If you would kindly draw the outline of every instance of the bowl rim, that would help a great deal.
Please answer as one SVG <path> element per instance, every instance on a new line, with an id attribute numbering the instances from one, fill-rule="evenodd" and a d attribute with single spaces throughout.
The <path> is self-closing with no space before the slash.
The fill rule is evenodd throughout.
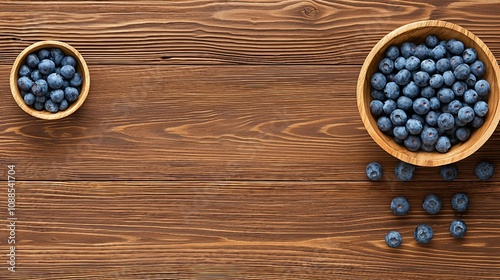
<path id="1" fill-rule="evenodd" d="M 476 152 L 491 136 L 497 128 L 500 118 L 500 114 L 497 107 L 491 120 L 491 124 L 487 127 L 480 138 L 467 149 L 465 149 L 458 154 L 448 153 L 439 153 L 439 157 L 428 158 L 424 156 L 432 153 L 424 152 L 411 152 L 407 150 L 401 151 L 393 149 L 376 131 L 377 128 L 372 126 L 365 116 L 371 117 L 371 113 L 366 108 L 365 88 L 367 80 L 368 69 L 372 60 L 378 52 L 386 46 L 391 40 L 404 34 L 405 33 L 428 27 L 437 28 L 445 28 L 453 32 L 458 32 L 474 41 L 482 50 L 485 54 L 489 61 L 497 61 L 491 51 L 483 41 L 473 33 L 458 25 L 450 22 L 439 20 L 425 20 L 409 23 L 399 27 L 385 35 L 371 50 L 367 56 L 363 64 L 358 77 L 356 92 L 358 110 L 364 126 L 373 140 L 385 151 L 400 160 L 414 165 L 431 167 L 454 163 L 466 158 Z M 491 67 L 495 76 L 499 77 L 500 73 L 500 69 L 498 63 L 492 63 Z M 499 95 L 499 92 L 494 93 Z"/>
<path id="2" fill-rule="evenodd" d="M 80 108 L 85 101 L 90 91 L 90 72 L 85 60 L 78 50 L 65 42 L 53 40 L 47 40 L 43 41 L 39 41 L 32 44 L 25 48 L 16 58 L 11 69 L 10 76 L 10 85 L 12 96 L 19 107 L 28 114 L 34 117 L 47 120 L 54 120 L 63 118 L 69 116 Z M 66 54 L 70 54 L 75 57 L 78 63 L 77 69 L 81 69 L 82 81 L 81 89 L 79 97 L 76 102 L 70 105 L 66 110 L 55 113 L 51 113 L 46 111 L 38 111 L 31 107 L 25 104 L 17 84 L 17 79 L 19 78 L 18 69 L 23 65 L 23 61 L 28 54 L 43 48 L 50 48 L 52 47 L 59 48 Z"/>

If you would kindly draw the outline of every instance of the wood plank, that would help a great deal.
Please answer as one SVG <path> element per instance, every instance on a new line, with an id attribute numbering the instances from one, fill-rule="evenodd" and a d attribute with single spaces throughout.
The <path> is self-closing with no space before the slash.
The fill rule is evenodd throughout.
<path id="1" fill-rule="evenodd" d="M 499 182 L 471 184 L 456 183 L 424 184 L 417 183 L 385 185 L 384 183 L 312 182 L 91 182 L 62 183 L 39 181 L 35 182 L 17 181 L 16 234 L 17 272 L 2 279 L 211 279 L 351 279 L 360 277 L 374 279 L 381 275 L 386 279 L 418 279 L 427 275 L 440 275 L 440 279 L 455 279 L 465 274 L 470 279 L 491 279 L 500 277 L 500 260 L 498 239 L 500 186 Z M 426 215 L 420 206 L 422 198 L 429 192 L 437 193 L 444 201 L 443 210 L 435 216 Z M 428 246 L 417 245 L 412 236 L 413 230 L 418 223 L 429 223 L 437 233 Z M 407 217 L 394 217 L 389 208 L 390 200 L 397 195 L 405 195 L 413 206 Z M 459 191 L 468 192 L 471 201 L 469 211 L 458 216 L 451 208 L 449 202 L 453 194 Z M 449 223 L 456 218 L 462 218 L 468 225 L 468 233 L 462 241 L 452 238 L 448 231 Z M 388 230 L 398 229 L 405 239 L 400 249 L 391 249 L 385 245 L 384 237 Z M 6 188 L 0 188 L 0 197 L 6 197 Z M 6 241 L 2 237 L 0 244 L 1 248 L 6 248 Z M 0 231 L 5 237 L 6 227 L 2 226 Z"/>
<path id="2" fill-rule="evenodd" d="M 224 1 L 216 3 L 208 0 L 191 0 L 187 1 L 67 1 L 2 1 L 0 15 L 0 64 L 11 64 L 22 49 L 36 41 L 49 39 L 62 40 L 78 48 L 91 65 L 123 64 L 342 64 L 361 64 L 371 48 L 386 34 L 397 27 L 411 22 L 429 19 L 448 20 L 467 28 L 484 40 L 496 56 L 500 58 L 500 35 L 496 31 L 500 29 L 500 12 L 495 1 L 443 1 L 433 0 L 421 2 L 392 0 L 386 1 L 362 1 L 344 0 L 340 1 L 266 0 Z"/>
<path id="3" fill-rule="evenodd" d="M 369 161 L 380 161 L 387 170 L 385 180 L 392 181 L 396 179 L 391 170 L 397 162 L 376 145 L 364 128 L 358 115 L 355 98 L 355 86 L 358 67 L 330 66 L 282 66 L 278 67 L 244 66 L 158 66 L 152 67 L 112 66 L 91 68 L 92 82 L 89 98 L 77 113 L 63 120 L 54 122 L 35 119 L 21 111 L 9 96 L 0 108 L 0 115 L 5 116 L 0 126 L 0 161 L 16 163 L 23 180 L 257 180 L 365 180 L 364 170 Z M 459 179 L 472 179 L 474 165 L 485 158 L 498 164 L 500 138 L 497 131 L 480 151 L 458 165 L 462 173 Z M 418 169 L 415 180 L 440 180 L 437 168 Z M 9 93 L 7 83 L 0 83 L 0 92 Z M 0 66 L 0 76 L 8 75 L 9 68 Z"/>

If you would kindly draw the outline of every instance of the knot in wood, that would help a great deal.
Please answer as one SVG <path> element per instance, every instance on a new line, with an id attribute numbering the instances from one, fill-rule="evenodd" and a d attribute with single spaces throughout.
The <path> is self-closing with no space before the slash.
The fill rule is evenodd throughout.
<path id="1" fill-rule="evenodd" d="M 319 10 L 315 7 L 311 5 L 307 5 L 302 9 L 302 13 L 308 18 L 313 19 L 317 17 L 319 13 Z"/>

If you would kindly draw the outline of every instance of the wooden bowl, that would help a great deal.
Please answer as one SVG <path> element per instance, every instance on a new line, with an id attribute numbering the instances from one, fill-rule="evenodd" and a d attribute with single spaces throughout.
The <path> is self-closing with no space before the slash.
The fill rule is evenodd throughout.
<path id="1" fill-rule="evenodd" d="M 360 71 L 357 87 L 357 105 L 363 123 L 369 134 L 378 145 L 391 155 L 405 162 L 420 166 L 439 166 L 459 161 L 476 152 L 491 136 L 499 123 L 500 115 L 499 105 L 500 89 L 499 83 L 500 71 L 497 61 L 487 46 L 477 36 L 458 25 L 443 21 L 429 20 L 409 24 L 396 29 L 388 34 L 375 45 L 367 57 Z M 406 41 L 411 41 L 418 45 L 424 41 L 428 34 L 433 34 L 442 40 L 458 39 L 462 41 L 466 47 L 473 47 L 478 53 L 478 58 L 484 62 L 486 69 L 484 78 L 491 84 L 491 91 L 487 98 L 489 109 L 482 126 L 474 131 L 468 140 L 455 145 L 446 153 L 420 151 L 412 153 L 403 146 L 396 143 L 392 138 L 379 130 L 376 119 L 372 116 L 369 107 L 372 100 L 370 78 L 378 69 L 378 63 L 385 55 L 386 49 L 393 44 L 399 46 Z"/>
<path id="2" fill-rule="evenodd" d="M 70 115 L 80 108 L 80 107 L 85 101 L 88 95 L 90 87 L 90 76 L 88 67 L 84 59 L 76 49 L 65 43 L 57 41 L 42 41 L 33 44 L 24 49 L 18 56 L 15 61 L 11 70 L 10 79 L 10 84 L 11 92 L 15 101 L 21 109 L 32 116 L 42 119 L 51 120 L 60 119 Z M 18 73 L 20 68 L 25 62 L 27 55 L 45 48 L 49 49 L 52 48 L 58 48 L 62 50 L 64 54 L 73 56 L 77 62 L 76 72 L 80 73 L 82 76 L 82 82 L 80 94 L 77 100 L 70 105 L 66 110 L 53 113 L 44 110 L 39 111 L 25 104 L 25 103 L 18 87 L 17 82 L 19 75 Z"/>

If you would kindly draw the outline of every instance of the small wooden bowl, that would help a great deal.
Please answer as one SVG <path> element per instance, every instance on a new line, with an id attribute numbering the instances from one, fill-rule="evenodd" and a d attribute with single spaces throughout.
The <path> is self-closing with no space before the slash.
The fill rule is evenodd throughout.
<path id="1" fill-rule="evenodd" d="M 61 119 L 70 115 L 80 108 L 80 107 L 85 101 L 88 95 L 90 87 L 90 75 L 88 67 L 84 59 L 78 51 L 68 44 L 57 41 L 42 41 L 33 44 L 24 49 L 18 56 L 15 61 L 11 70 L 10 79 L 10 84 L 11 92 L 15 101 L 21 109 L 32 116 L 42 119 L 51 120 Z M 18 73 L 20 68 L 25 62 L 27 55 L 45 48 L 49 49 L 52 48 L 58 48 L 62 50 L 64 54 L 73 56 L 77 62 L 76 72 L 80 73 L 82 76 L 82 82 L 80 94 L 77 100 L 70 105 L 66 110 L 53 113 L 44 110 L 39 111 L 25 104 L 17 84 L 19 77 Z"/>
<path id="2" fill-rule="evenodd" d="M 497 61 L 487 46 L 477 36 L 458 25 L 442 21 L 430 20 L 408 24 L 396 29 L 388 34 L 375 45 L 367 57 L 360 71 L 357 87 L 357 103 L 359 112 L 364 125 L 370 135 L 378 145 L 391 155 L 405 162 L 420 166 L 439 166 L 459 161 L 474 153 L 486 142 L 496 129 L 500 118 L 499 102 L 500 96 L 500 87 L 499 83 L 500 71 Z M 479 129 L 475 129 L 467 141 L 455 145 L 446 153 L 420 151 L 412 153 L 403 146 L 396 143 L 392 138 L 379 130 L 376 119 L 372 116 L 369 106 L 372 100 L 370 78 L 378 69 L 378 63 L 385 55 L 386 49 L 393 44 L 399 46 L 406 41 L 411 41 L 418 45 L 423 42 L 428 34 L 434 34 L 441 40 L 457 39 L 462 41 L 466 47 L 473 47 L 478 53 L 478 58 L 484 62 L 486 69 L 484 78 L 491 84 L 491 91 L 488 98 L 489 113 L 485 116 L 483 125 Z"/>

